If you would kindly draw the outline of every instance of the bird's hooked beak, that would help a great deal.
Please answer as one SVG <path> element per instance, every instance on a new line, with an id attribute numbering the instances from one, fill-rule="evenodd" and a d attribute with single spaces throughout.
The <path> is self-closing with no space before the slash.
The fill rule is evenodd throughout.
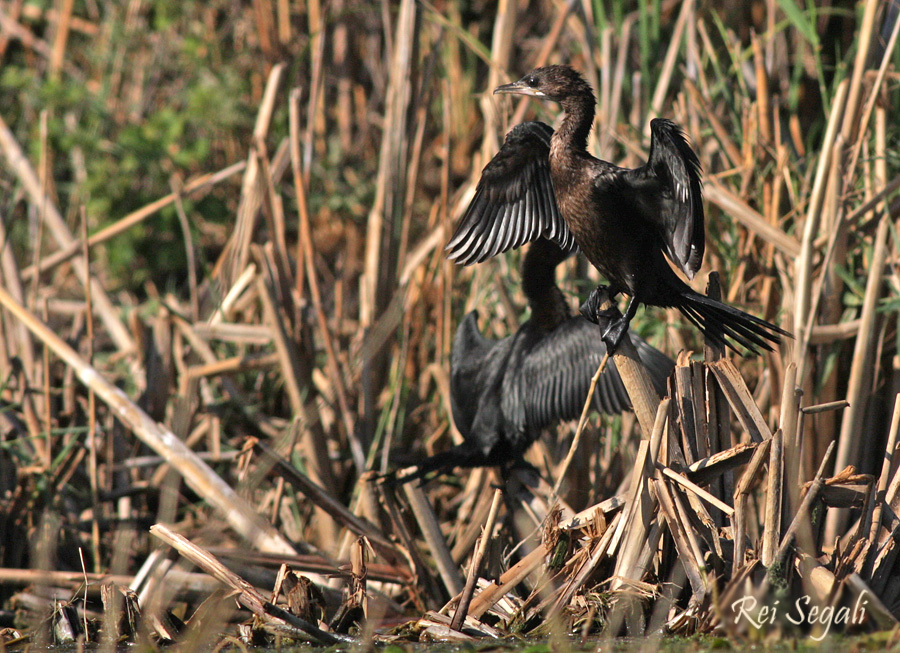
<path id="1" fill-rule="evenodd" d="M 495 88 L 492 94 L 518 94 L 540 98 L 545 97 L 545 94 L 541 91 L 529 85 L 522 80 L 520 80 L 515 82 L 502 85 Z"/>

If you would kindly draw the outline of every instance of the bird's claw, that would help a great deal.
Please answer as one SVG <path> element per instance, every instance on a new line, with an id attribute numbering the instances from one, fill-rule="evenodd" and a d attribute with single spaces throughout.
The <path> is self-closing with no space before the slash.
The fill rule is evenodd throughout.
<path id="1" fill-rule="evenodd" d="M 598 325 L 602 333 L 601 337 L 607 347 L 607 351 L 611 354 L 615 351 L 628 329 L 630 320 L 626 319 L 616 305 L 612 303 L 608 287 L 601 285 L 592 290 L 588 298 L 582 305 L 580 309 L 582 315 L 589 321 Z M 600 308 L 606 304 L 611 304 L 606 308 Z"/>
<path id="2" fill-rule="evenodd" d="M 589 321 L 599 326 L 602 331 L 606 332 L 614 321 L 621 319 L 622 315 L 618 308 L 615 304 L 611 304 L 611 298 L 608 287 L 601 285 L 592 290 L 587 300 L 581 305 L 580 310 L 581 314 Z M 605 309 L 600 307 L 609 302 L 611 305 Z"/>

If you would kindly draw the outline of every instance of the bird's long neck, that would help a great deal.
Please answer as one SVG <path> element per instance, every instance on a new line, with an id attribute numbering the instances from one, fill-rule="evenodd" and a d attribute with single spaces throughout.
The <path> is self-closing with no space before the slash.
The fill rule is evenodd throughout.
<path id="1" fill-rule="evenodd" d="M 532 244 L 526 254 L 522 264 L 522 286 L 531 310 L 531 319 L 547 330 L 552 329 L 569 316 L 568 306 L 562 293 L 555 283 L 555 268 L 568 257 L 554 242 L 540 238 Z"/>
<path id="2" fill-rule="evenodd" d="M 589 88 L 586 92 L 581 92 L 567 97 L 560 102 L 564 112 L 564 116 L 559 128 L 553 136 L 553 140 L 559 146 L 581 150 L 586 150 L 588 136 L 592 127 L 595 110 L 595 100 Z"/>

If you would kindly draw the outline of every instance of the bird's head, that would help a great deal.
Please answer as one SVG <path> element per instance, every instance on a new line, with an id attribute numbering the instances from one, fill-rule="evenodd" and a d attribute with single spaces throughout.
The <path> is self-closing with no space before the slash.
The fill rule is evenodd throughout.
<path id="1" fill-rule="evenodd" d="M 499 86 L 493 90 L 494 94 L 503 93 L 527 95 L 539 99 L 560 102 L 574 96 L 587 96 L 593 99 L 593 91 L 581 74 L 569 66 L 565 65 L 553 65 L 534 69 L 516 82 Z"/>

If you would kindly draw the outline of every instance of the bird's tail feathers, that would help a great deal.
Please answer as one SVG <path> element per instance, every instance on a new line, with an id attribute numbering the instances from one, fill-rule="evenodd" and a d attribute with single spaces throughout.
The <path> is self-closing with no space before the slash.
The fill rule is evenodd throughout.
<path id="1" fill-rule="evenodd" d="M 683 293 L 675 305 L 687 319 L 700 329 L 709 340 L 723 347 L 728 347 L 737 353 L 741 353 L 735 342 L 755 354 L 759 354 L 759 349 L 772 350 L 772 345 L 780 343 L 782 336 L 793 337 L 789 332 L 771 323 L 733 307 L 695 292 Z"/>

